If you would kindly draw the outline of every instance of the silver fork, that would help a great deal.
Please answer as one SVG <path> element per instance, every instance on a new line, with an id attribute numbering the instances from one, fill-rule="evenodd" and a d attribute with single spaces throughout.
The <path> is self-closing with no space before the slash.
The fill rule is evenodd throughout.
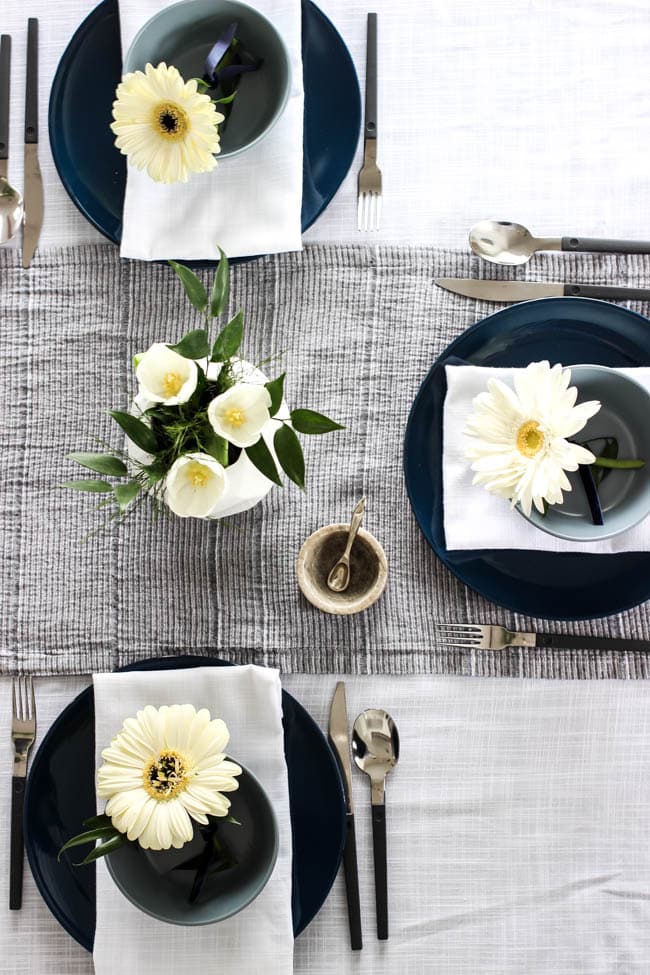
<path id="1" fill-rule="evenodd" d="M 14 678 L 12 692 L 12 726 L 11 733 L 15 750 L 12 783 L 10 880 L 10 910 L 20 910 L 22 903 L 22 888 L 24 852 L 23 847 L 23 808 L 28 754 L 36 735 L 36 715 L 33 682 L 30 676 Z"/>
<path id="2" fill-rule="evenodd" d="M 511 646 L 524 647 L 573 649 L 580 650 L 631 651 L 650 652 L 650 640 L 635 639 L 622 637 L 586 636 L 575 634 L 512 631 L 497 625 L 466 624 L 445 622 L 434 623 L 436 631 L 437 643 L 446 647 L 469 649 L 501 650 Z"/>
<path id="3" fill-rule="evenodd" d="M 364 148 L 364 164 L 358 175 L 358 231 L 378 231 L 380 223 L 382 196 L 382 179 L 381 172 L 377 165 L 377 13 L 369 13 L 367 20 L 366 96 L 365 103 Z"/>

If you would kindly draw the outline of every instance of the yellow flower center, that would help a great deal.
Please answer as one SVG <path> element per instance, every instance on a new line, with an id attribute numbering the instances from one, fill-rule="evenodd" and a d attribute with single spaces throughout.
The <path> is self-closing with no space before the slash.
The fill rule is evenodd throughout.
<path id="1" fill-rule="evenodd" d="M 182 387 L 183 383 L 183 378 L 178 373 L 172 372 L 166 372 L 162 381 L 162 386 L 163 392 L 166 397 L 176 396 Z"/>
<path id="2" fill-rule="evenodd" d="M 167 750 L 160 753 L 150 761 L 143 771 L 143 783 L 145 791 L 156 800 L 164 802 L 170 800 L 186 789 L 190 777 L 187 768 L 187 761 L 183 755 L 173 750 Z"/>
<path id="3" fill-rule="evenodd" d="M 195 462 L 188 467 L 188 474 L 192 484 L 195 487 L 201 488 L 205 486 L 210 477 L 210 473 L 205 466 L 197 462 Z"/>
<path id="4" fill-rule="evenodd" d="M 534 457 L 543 447 L 545 440 L 544 434 L 536 421 L 531 420 L 523 424 L 517 432 L 516 443 L 517 448 L 522 455 L 528 458 Z"/>
<path id="5" fill-rule="evenodd" d="M 243 410 L 238 408 L 232 408 L 226 411 L 226 419 L 230 425 L 237 427 L 241 426 L 245 420 L 245 414 Z"/>
<path id="6" fill-rule="evenodd" d="M 189 118 L 184 109 L 173 103 L 158 103 L 153 110 L 153 120 L 157 133 L 171 141 L 178 141 L 183 139 L 189 128 Z"/>

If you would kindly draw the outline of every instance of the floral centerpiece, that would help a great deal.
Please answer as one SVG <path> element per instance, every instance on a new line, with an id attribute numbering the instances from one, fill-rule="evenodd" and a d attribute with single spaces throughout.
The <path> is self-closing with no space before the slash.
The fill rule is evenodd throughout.
<path id="1" fill-rule="evenodd" d="M 215 337 L 210 337 L 210 323 L 224 312 L 229 297 L 229 264 L 222 251 L 209 297 L 200 279 L 187 267 L 170 261 L 193 307 L 204 316 L 204 327 L 190 331 L 176 344 L 157 342 L 133 360 L 139 388 L 129 411 L 113 410 L 109 413 L 127 436 L 126 448 L 104 452 L 73 452 L 68 458 L 103 478 L 64 481 L 62 487 L 106 496 L 100 503 L 115 505 L 114 517 L 120 517 L 137 504 L 150 498 L 157 510 L 163 506 L 180 517 L 221 518 L 252 507 L 275 485 L 282 486 L 281 471 L 302 490 L 305 484 L 305 462 L 298 434 L 323 434 L 344 428 L 325 415 L 309 409 L 289 409 L 284 400 L 285 373 L 269 381 L 259 368 L 238 356 L 243 338 L 243 315 L 240 310 Z"/>

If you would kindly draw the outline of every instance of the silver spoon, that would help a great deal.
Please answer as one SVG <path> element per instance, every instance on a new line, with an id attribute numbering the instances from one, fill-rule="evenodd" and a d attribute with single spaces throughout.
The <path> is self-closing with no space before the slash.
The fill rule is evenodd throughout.
<path id="1" fill-rule="evenodd" d="M 507 265 L 518 265 L 526 263 L 535 252 L 542 250 L 576 252 L 595 252 L 637 254 L 650 253 L 650 242 L 576 237 L 536 238 L 523 225 L 507 221 L 483 220 L 473 226 L 469 235 L 469 243 L 473 252 L 489 262 Z"/>
<path id="2" fill-rule="evenodd" d="M 358 716 L 353 725 L 352 748 L 355 764 L 371 778 L 371 796 L 377 927 L 378 940 L 388 940 L 387 848 L 386 837 L 385 800 L 385 780 L 387 775 L 397 764 L 399 757 L 399 735 L 394 721 L 386 711 L 378 709 L 368 709 Z"/>
<path id="3" fill-rule="evenodd" d="M 9 94 L 11 51 L 11 37 L 3 34 L 0 39 L 0 244 L 4 244 L 13 238 L 22 225 L 24 214 L 23 196 L 8 182 L 9 129 Z"/>
<path id="4" fill-rule="evenodd" d="M 363 497 L 358 503 L 354 510 L 351 521 L 346 545 L 343 554 L 333 566 L 327 578 L 327 587 L 335 592 L 343 592 L 348 588 L 350 577 L 350 553 L 362 521 L 367 498 Z"/>

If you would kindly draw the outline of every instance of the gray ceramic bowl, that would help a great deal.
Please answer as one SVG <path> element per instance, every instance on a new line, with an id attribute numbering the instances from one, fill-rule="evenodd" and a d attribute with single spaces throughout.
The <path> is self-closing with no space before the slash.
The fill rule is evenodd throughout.
<path id="1" fill-rule="evenodd" d="M 574 438 L 579 442 L 598 437 L 615 436 L 619 441 L 619 457 L 644 459 L 647 466 L 638 470 L 613 470 L 598 487 L 603 514 L 603 526 L 593 524 L 579 472 L 567 474 L 574 490 L 565 494 L 563 504 L 550 507 L 545 517 L 534 509 L 528 520 L 543 531 L 567 540 L 585 542 L 613 537 L 633 527 L 650 514 L 650 393 L 636 381 L 610 368 L 594 365 L 571 366 L 571 384 L 579 388 L 578 402 L 596 399 L 601 401 L 601 409 Z"/>
<path id="2" fill-rule="evenodd" d="M 224 822 L 219 824 L 218 835 L 237 860 L 237 864 L 207 877 L 202 886 L 200 896 L 192 905 L 188 900 L 196 875 L 196 865 L 184 866 L 206 850 L 206 840 L 197 826 L 193 840 L 180 850 L 158 851 L 145 851 L 136 843 L 129 843 L 106 858 L 107 868 L 118 888 L 133 904 L 147 914 L 161 921 L 185 926 L 204 925 L 223 920 L 241 911 L 259 895 L 272 874 L 278 853 L 278 828 L 274 811 L 259 781 L 245 768 L 239 778 L 239 790 L 229 794 L 232 816 L 240 822 L 240 826 Z"/>
<path id="3" fill-rule="evenodd" d="M 371 533 L 361 528 L 353 545 L 350 556 L 350 584 L 344 592 L 334 592 L 326 585 L 330 570 L 344 551 L 349 531 L 349 524 L 332 524 L 323 527 L 314 533 L 303 543 L 296 562 L 296 569 L 299 585 L 304 595 L 311 603 L 322 611 L 337 615 L 351 615 L 367 609 L 377 601 L 383 592 L 387 582 L 388 568 L 385 554 L 379 542 Z"/>
<path id="4" fill-rule="evenodd" d="M 271 129 L 285 109 L 291 89 L 291 69 L 289 55 L 281 37 L 271 22 L 250 6 L 233 0 L 184 0 L 164 8 L 147 22 L 136 35 L 124 61 L 124 73 L 143 69 L 148 62 L 156 66 L 163 61 L 176 67 L 185 80 L 203 76 L 205 59 L 213 45 L 229 24 L 238 22 L 237 34 L 247 50 L 262 58 L 263 63 L 259 70 L 242 76 L 232 111 L 225 125 L 221 127 L 221 159 L 239 154 L 259 142 Z"/>

